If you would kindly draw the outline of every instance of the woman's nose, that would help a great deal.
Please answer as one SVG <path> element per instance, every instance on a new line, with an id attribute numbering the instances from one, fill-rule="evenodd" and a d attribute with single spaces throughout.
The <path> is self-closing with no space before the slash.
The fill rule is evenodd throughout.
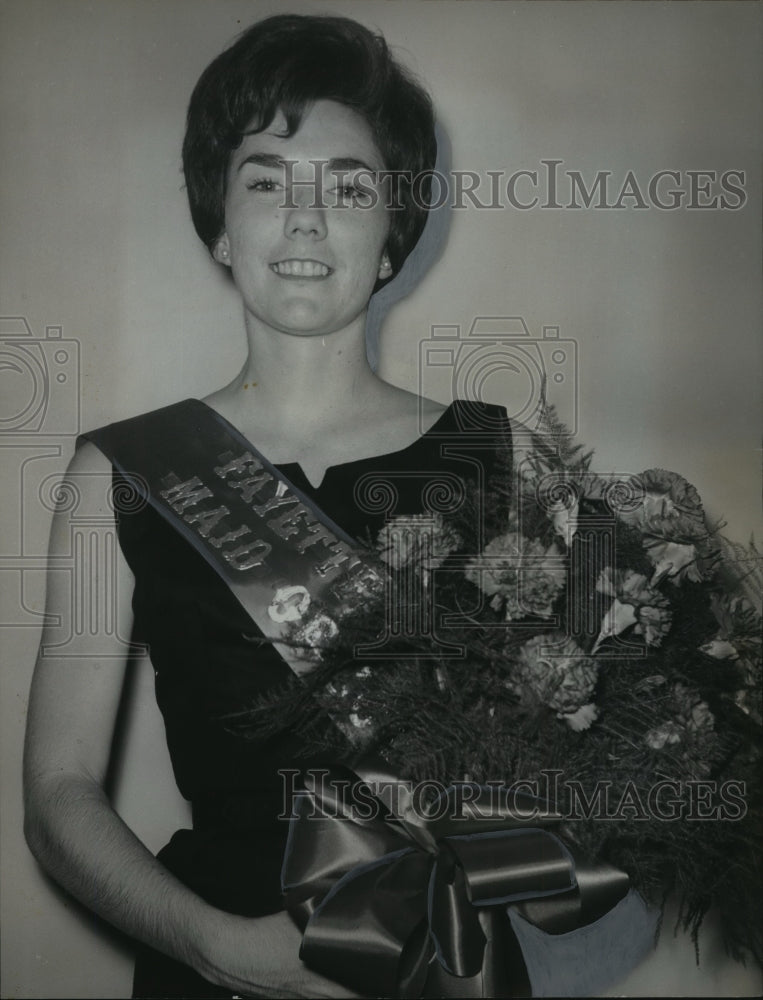
<path id="1" fill-rule="evenodd" d="M 291 238 L 302 236 L 308 236 L 314 239 L 324 239 L 327 233 L 325 213 L 326 207 L 320 201 L 321 196 L 320 192 L 304 193 L 293 195 L 294 200 L 287 210 L 285 226 L 286 235 Z"/>

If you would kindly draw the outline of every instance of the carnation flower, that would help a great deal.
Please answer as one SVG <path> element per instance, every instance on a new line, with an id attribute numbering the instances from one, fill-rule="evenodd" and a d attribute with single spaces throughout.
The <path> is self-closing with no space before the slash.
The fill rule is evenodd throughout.
<path id="1" fill-rule="evenodd" d="M 688 578 L 693 582 L 701 582 L 703 578 L 698 562 L 700 555 L 695 544 L 680 543 L 651 535 L 646 535 L 643 544 L 649 558 L 655 568 L 653 578 L 653 583 L 665 577 L 677 584 Z"/>
<path id="2" fill-rule="evenodd" d="M 467 565 L 464 575 L 487 595 L 498 599 L 494 606 L 504 604 L 505 618 L 509 621 L 533 614 L 543 617 L 551 617 L 553 603 L 566 582 L 566 570 L 562 555 L 554 544 L 547 549 L 539 541 L 526 538 L 517 532 L 508 532 L 491 540 L 479 557 Z"/>
<path id="3" fill-rule="evenodd" d="M 650 469 L 632 477 L 627 485 L 629 494 L 637 499 L 632 502 L 624 502 L 616 512 L 619 518 L 643 530 L 671 531 L 675 536 L 676 529 L 693 534 L 697 538 L 706 535 L 704 513 L 700 497 L 695 487 L 680 475 L 664 469 Z"/>
<path id="4" fill-rule="evenodd" d="M 673 689 L 673 695 L 679 711 L 678 720 L 687 730 L 694 731 L 713 728 L 714 722 L 714 717 L 706 702 L 702 700 L 698 692 L 678 682 Z"/>
<path id="5" fill-rule="evenodd" d="M 722 660 L 729 659 L 737 659 L 739 655 L 735 647 L 728 641 L 717 636 L 716 638 L 706 643 L 700 648 L 702 652 L 714 658 Z"/>
<path id="6" fill-rule="evenodd" d="M 647 645 L 652 646 L 660 645 L 664 636 L 669 632 L 672 619 L 672 615 L 666 599 L 662 598 L 665 602 L 664 606 L 642 606 L 637 613 L 638 621 L 634 628 L 634 633 L 643 635 Z"/>
<path id="7" fill-rule="evenodd" d="M 563 719 L 572 730 L 578 732 L 588 729 L 598 717 L 598 709 L 594 704 L 590 703 L 583 706 L 576 711 L 568 714 L 561 713 L 557 716 Z"/>
<path id="8" fill-rule="evenodd" d="M 690 734 L 709 733 L 714 728 L 714 717 L 707 704 L 701 697 L 697 691 L 680 683 L 675 683 L 672 690 L 672 698 L 676 713 L 675 718 L 667 721 L 648 731 L 645 737 L 646 744 L 652 749 L 659 750 L 669 745 L 674 745 L 684 741 Z"/>
<path id="9" fill-rule="evenodd" d="M 599 635 L 593 649 L 594 654 L 605 639 L 618 635 L 632 626 L 634 633 L 643 635 L 647 645 L 658 646 L 670 628 L 672 617 L 668 600 L 650 585 L 646 577 L 631 570 L 616 570 L 607 566 L 600 574 L 596 587 L 599 592 L 612 598 L 612 602 L 603 619 Z"/>
<path id="10" fill-rule="evenodd" d="M 562 633 L 552 633 L 532 638 L 521 647 L 513 673 L 511 687 L 522 700 L 539 701 L 547 705 L 562 716 L 577 716 L 571 725 L 582 722 L 585 717 L 577 714 L 584 706 L 588 708 L 589 726 L 595 715 L 591 717 L 590 709 L 596 711 L 590 703 L 599 672 L 596 663 L 584 654 L 574 641 Z"/>
<path id="11" fill-rule="evenodd" d="M 382 560 L 396 571 L 411 564 L 415 571 L 425 574 L 441 565 L 448 556 L 463 544 L 463 540 L 455 529 L 447 523 L 440 513 L 392 517 L 382 528 L 377 539 L 377 549 Z"/>
<path id="12" fill-rule="evenodd" d="M 747 660 L 760 662 L 762 641 L 760 616 L 754 605 L 745 597 L 736 596 L 732 597 L 724 593 L 714 593 L 711 598 L 711 604 L 714 616 L 719 624 L 719 630 L 714 639 L 701 647 L 703 652 L 720 659 L 740 659 L 743 666 Z M 754 683 L 754 669 L 748 679 Z M 754 566 L 748 575 L 752 577 L 755 570 Z"/>
<path id="13" fill-rule="evenodd" d="M 638 498 L 637 502 L 623 505 L 617 512 L 619 518 L 635 527 L 642 533 L 645 552 L 654 566 L 653 583 L 665 577 L 676 585 L 687 579 L 697 583 L 703 581 L 703 560 L 709 557 L 707 550 L 709 535 L 699 494 L 689 482 L 675 473 L 659 469 L 652 469 L 632 478 L 630 482 L 630 492 Z"/>
<path id="14" fill-rule="evenodd" d="M 646 733 L 645 740 L 646 744 L 652 749 L 658 750 L 662 749 L 667 745 L 675 744 L 681 741 L 681 731 L 679 726 L 674 722 L 668 721 Z"/>

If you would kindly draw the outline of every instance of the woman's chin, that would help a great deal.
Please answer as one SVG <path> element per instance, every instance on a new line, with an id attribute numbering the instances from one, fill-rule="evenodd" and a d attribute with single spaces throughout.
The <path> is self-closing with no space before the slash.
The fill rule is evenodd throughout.
<path id="1" fill-rule="evenodd" d="M 360 318 L 362 328 L 365 310 L 355 315 L 347 315 L 326 309 L 322 304 L 310 301 L 297 303 L 289 309 L 270 314 L 252 310 L 250 312 L 255 328 L 259 327 L 276 333 L 299 338 L 311 338 L 324 337 L 345 330 L 353 329 Z"/>

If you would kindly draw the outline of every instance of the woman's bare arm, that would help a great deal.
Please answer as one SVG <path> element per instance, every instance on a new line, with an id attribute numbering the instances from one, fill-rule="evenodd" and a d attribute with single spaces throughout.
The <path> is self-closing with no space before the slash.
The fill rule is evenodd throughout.
<path id="1" fill-rule="evenodd" d="M 310 972 L 297 958 L 300 935 L 286 914 L 256 919 L 241 918 L 215 909 L 182 884 L 155 858 L 114 811 L 103 789 L 126 669 L 120 640 L 98 636 L 98 656 L 69 658 L 51 655 L 61 628 L 50 624 L 44 631 L 31 689 L 24 762 L 25 832 L 30 849 L 43 867 L 78 900 L 127 934 L 196 969 L 203 977 L 239 993 L 256 992 L 281 996 L 349 996 L 341 987 Z M 75 456 L 66 474 L 74 478 L 88 508 L 108 519 L 104 482 L 110 474 L 110 464 L 93 445 L 87 444 Z M 66 622 L 72 595 L 67 575 L 50 569 L 46 610 L 54 618 Z M 132 575 L 122 555 L 118 553 L 116 616 L 124 635 L 131 622 Z M 67 513 L 55 514 L 51 535 L 51 564 L 68 553 L 69 520 Z"/>

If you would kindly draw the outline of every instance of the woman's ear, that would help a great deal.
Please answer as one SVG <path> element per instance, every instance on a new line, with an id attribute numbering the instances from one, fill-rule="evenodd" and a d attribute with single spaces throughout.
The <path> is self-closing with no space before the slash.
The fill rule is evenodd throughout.
<path id="1" fill-rule="evenodd" d="M 392 274 L 392 265 L 387 251 L 385 250 L 382 256 L 378 272 L 378 279 L 383 280 L 388 279 Z"/>
<path id="2" fill-rule="evenodd" d="M 213 247 L 212 253 L 213 257 L 217 262 L 229 267 L 231 266 L 230 257 L 230 247 L 227 234 L 223 233 L 216 241 Z"/>

